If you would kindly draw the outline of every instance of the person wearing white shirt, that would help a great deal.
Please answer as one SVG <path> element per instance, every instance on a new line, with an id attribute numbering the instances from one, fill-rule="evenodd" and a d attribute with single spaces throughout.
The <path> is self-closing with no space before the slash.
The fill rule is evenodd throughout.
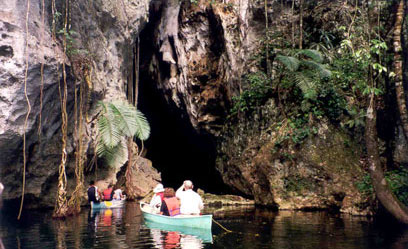
<path id="1" fill-rule="evenodd" d="M 176 192 L 176 197 L 180 199 L 180 213 L 186 215 L 199 215 L 204 206 L 201 197 L 197 193 L 193 191 L 193 185 L 191 181 L 190 180 L 186 180 L 183 184 Z"/>
<path id="2" fill-rule="evenodd" d="M 124 199 L 124 196 L 121 189 L 116 189 L 114 192 L 113 199 L 116 200 L 120 200 Z"/>
<path id="3" fill-rule="evenodd" d="M 164 198 L 164 188 L 162 184 L 157 184 L 153 191 L 155 193 L 150 202 L 150 205 L 154 212 L 155 214 L 160 213 L 161 204 Z"/>

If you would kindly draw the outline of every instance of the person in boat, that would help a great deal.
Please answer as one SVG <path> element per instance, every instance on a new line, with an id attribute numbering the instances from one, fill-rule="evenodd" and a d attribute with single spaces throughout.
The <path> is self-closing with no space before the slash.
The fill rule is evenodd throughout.
<path id="1" fill-rule="evenodd" d="M 113 193 L 114 195 L 113 189 L 113 185 L 111 182 L 108 186 L 108 188 L 103 191 L 103 197 L 105 201 L 111 201 L 113 198 Z"/>
<path id="2" fill-rule="evenodd" d="M 87 191 L 89 204 L 91 202 L 96 202 L 96 203 L 100 201 L 100 195 L 98 191 L 98 189 L 95 185 L 95 183 L 92 179 L 89 184 L 90 185 Z"/>
<path id="3" fill-rule="evenodd" d="M 182 186 L 176 191 L 176 197 L 179 198 L 180 202 L 180 213 L 184 215 L 199 215 L 204 206 L 203 203 L 202 198 L 197 193 L 193 191 L 193 183 L 189 180 L 185 180 L 187 181 L 184 181 Z"/>
<path id="4" fill-rule="evenodd" d="M 175 197 L 175 190 L 172 188 L 165 188 L 164 193 L 164 198 L 162 202 L 160 210 L 160 214 L 168 216 L 175 216 L 180 214 L 180 203 L 177 197 Z"/>
<path id="5" fill-rule="evenodd" d="M 160 211 L 161 204 L 164 198 L 164 188 L 162 184 L 157 184 L 157 185 L 153 190 L 154 194 L 155 193 L 150 202 L 150 206 L 153 208 L 156 213 L 159 213 Z"/>
<path id="6" fill-rule="evenodd" d="M 2 183 L 0 183 L 0 195 L 1 195 L 4 189 L 4 187 Z"/>
<path id="7" fill-rule="evenodd" d="M 118 190 L 117 188 L 114 192 L 113 196 L 113 200 L 121 200 L 125 198 L 125 196 L 124 196 L 122 191 L 120 188 Z"/>

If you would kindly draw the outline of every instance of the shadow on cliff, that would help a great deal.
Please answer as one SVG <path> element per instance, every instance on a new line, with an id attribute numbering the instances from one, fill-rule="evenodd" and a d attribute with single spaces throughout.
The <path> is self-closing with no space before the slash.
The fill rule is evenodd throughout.
<path id="1" fill-rule="evenodd" d="M 151 127 L 151 136 L 145 144 L 147 151 L 146 157 L 153 161 L 153 166 L 161 172 L 163 184 L 166 186 L 177 188 L 182 184 L 183 180 L 188 179 L 192 180 L 196 188 L 204 189 L 204 191 L 218 194 L 225 193 L 232 193 L 229 187 L 225 185 L 215 167 L 216 153 L 216 144 L 213 136 L 197 130 L 192 126 L 186 111 L 183 105 L 177 107 L 170 101 L 166 101 L 166 96 L 171 96 L 172 93 L 165 92 L 158 87 L 157 80 L 169 77 L 170 71 L 169 65 L 159 59 L 158 63 L 159 71 L 158 75 L 152 74 L 150 69 L 152 61 L 161 57 L 159 50 L 155 44 L 155 37 L 161 16 L 159 8 L 152 8 L 151 10 L 149 23 L 140 34 L 140 78 L 138 100 L 138 108 L 146 115 Z"/>

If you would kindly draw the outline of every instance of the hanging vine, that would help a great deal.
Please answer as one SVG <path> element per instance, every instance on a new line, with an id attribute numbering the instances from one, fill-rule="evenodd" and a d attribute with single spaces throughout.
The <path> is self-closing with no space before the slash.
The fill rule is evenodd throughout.
<path id="1" fill-rule="evenodd" d="M 38 132 L 37 132 L 40 139 L 41 134 L 42 120 L 43 97 L 44 83 L 44 60 L 43 62 L 44 56 L 44 51 L 43 42 L 44 38 L 45 20 L 45 0 L 42 0 L 41 5 L 42 3 L 42 11 L 41 18 L 42 26 L 40 39 L 41 55 L 41 65 L 40 70 L 41 78 L 40 97 L 40 104 L 39 117 Z"/>
<path id="2" fill-rule="evenodd" d="M 67 128 L 68 118 L 66 104 L 67 106 L 67 79 L 65 63 L 65 57 L 62 64 L 63 78 L 63 87 L 62 91 L 60 95 L 61 101 L 61 121 L 62 143 L 62 150 L 61 161 L 59 166 L 59 170 L 58 187 L 55 207 L 53 216 L 54 218 L 65 217 L 67 214 L 68 209 L 67 202 L 67 194 L 66 190 L 67 186 L 66 167 L 67 157 L 67 149 L 66 151 L 67 143 Z M 67 38 L 66 40 L 67 33 L 68 11 L 68 0 L 65 0 L 65 14 L 64 27 L 63 46 L 64 54 L 66 54 L 67 48 Z"/>
<path id="3" fill-rule="evenodd" d="M 91 80 L 90 60 L 86 56 L 78 55 L 72 62 L 74 74 L 80 80 L 79 95 L 79 108 L 77 101 L 77 87 L 75 87 L 75 96 L 74 100 L 75 104 L 74 112 L 75 118 L 75 127 L 74 132 L 77 139 L 75 157 L 76 155 L 75 166 L 76 186 L 68 203 L 69 211 L 70 214 L 75 214 L 80 212 L 80 208 L 81 202 L 83 196 L 84 182 L 84 160 L 85 162 L 83 135 L 84 137 L 84 130 L 83 126 L 84 122 L 84 110 L 86 114 L 86 105 L 84 99 L 87 95 L 85 84 L 88 85 L 92 85 Z"/>
<path id="4" fill-rule="evenodd" d="M 25 44 L 25 55 L 26 53 L 25 62 L 24 87 L 24 91 L 25 97 L 27 104 L 27 113 L 25 119 L 24 125 L 23 140 L 23 170 L 22 189 L 22 193 L 20 205 L 19 212 L 17 219 L 19 220 L 21 217 L 24 200 L 25 188 L 25 182 L 26 166 L 27 162 L 26 147 L 26 132 L 27 128 L 28 120 L 31 110 L 31 106 L 30 101 L 28 97 L 27 90 L 28 65 L 29 60 L 28 45 L 28 38 L 29 34 L 28 27 L 28 22 L 30 7 L 30 0 L 27 0 L 26 18 L 25 27 L 26 31 Z"/>

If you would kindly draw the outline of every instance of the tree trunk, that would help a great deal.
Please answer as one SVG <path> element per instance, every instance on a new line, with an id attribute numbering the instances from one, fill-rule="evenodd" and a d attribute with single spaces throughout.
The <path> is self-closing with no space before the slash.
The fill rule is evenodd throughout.
<path id="1" fill-rule="evenodd" d="M 376 125 L 376 103 L 375 96 L 372 94 L 370 97 L 370 106 L 368 107 L 366 120 L 365 135 L 365 140 L 367 149 L 367 153 L 369 166 L 369 171 L 372 181 L 377 198 L 386 209 L 389 212 L 398 220 L 403 223 L 408 224 L 408 208 L 403 205 L 396 197 L 391 191 L 386 180 L 382 169 L 381 164 L 378 148 Z"/>
<path id="2" fill-rule="evenodd" d="M 133 183 L 133 179 L 132 168 L 134 163 L 134 159 L 133 157 L 135 153 L 133 138 L 129 138 L 127 139 L 128 157 L 128 161 L 125 176 L 125 180 L 127 199 L 130 200 L 134 200 L 136 199 L 136 195 L 135 188 L 136 188 Z"/>
<path id="3" fill-rule="evenodd" d="M 303 48 L 302 43 L 303 45 L 303 0 L 300 0 L 300 6 L 299 23 L 299 33 L 300 31 L 299 38 L 299 49 L 302 49 Z"/>
<path id="4" fill-rule="evenodd" d="M 400 0 L 396 13 L 396 18 L 394 28 L 393 36 L 394 58 L 394 63 L 395 83 L 396 95 L 401 122 L 405 137 L 408 141 L 408 116 L 406 104 L 405 94 L 403 84 L 403 70 L 401 38 L 401 33 L 403 21 L 404 11 L 404 0 Z"/>
<path id="5" fill-rule="evenodd" d="M 291 36 L 292 40 L 292 47 L 295 48 L 295 25 L 294 14 L 295 0 L 292 0 L 291 12 L 292 16 L 292 32 Z"/>
<path id="6" fill-rule="evenodd" d="M 266 73 L 269 79 L 271 75 L 271 67 L 269 57 L 269 32 L 268 15 L 268 1 L 266 0 L 264 1 L 265 15 L 265 37 L 266 43 L 265 41 L 266 47 L 266 55 L 265 53 L 266 59 Z"/>

